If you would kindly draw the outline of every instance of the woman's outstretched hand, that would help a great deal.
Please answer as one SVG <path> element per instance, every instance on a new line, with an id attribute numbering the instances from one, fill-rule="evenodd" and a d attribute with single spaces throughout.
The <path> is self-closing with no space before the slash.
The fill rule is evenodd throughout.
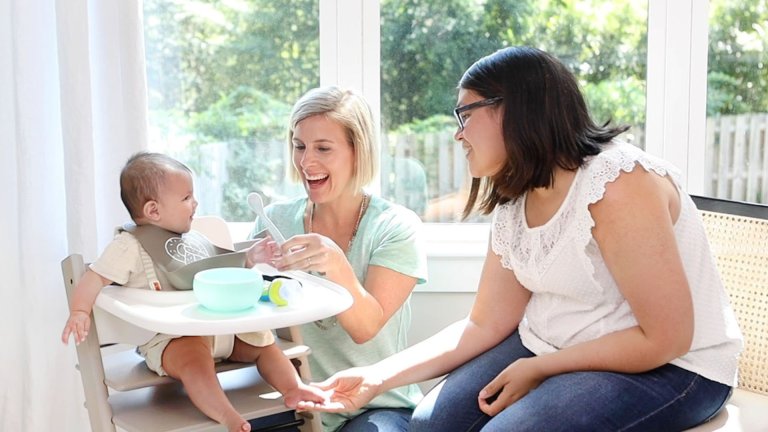
<path id="1" fill-rule="evenodd" d="M 324 382 L 311 384 L 327 392 L 328 399 L 321 403 L 309 401 L 302 401 L 297 403 L 296 410 L 304 411 L 345 412 L 359 409 L 367 404 L 381 392 L 382 381 L 376 377 L 371 367 L 361 367 L 357 368 L 351 368 L 337 373 Z"/>

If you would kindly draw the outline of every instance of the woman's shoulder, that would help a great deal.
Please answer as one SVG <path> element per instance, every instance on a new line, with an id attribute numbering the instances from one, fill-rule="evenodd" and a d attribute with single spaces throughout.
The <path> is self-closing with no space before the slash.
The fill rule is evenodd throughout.
<path id="1" fill-rule="evenodd" d="M 415 212 L 403 206 L 376 195 L 372 195 L 368 208 L 370 219 L 378 224 L 402 225 L 409 226 L 417 226 L 421 224 L 421 220 Z"/>
<path id="2" fill-rule="evenodd" d="M 591 204 L 603 198 L 606 184 L 617 182 L 623 174 L 635 171 L 635 167 L 641 167 L 645 173 L 658 175 L 664 177 L 669 176 L 676 184 L 680 184 L 680 171 L 667 161 L 652 155 L 633 145 L 622 141 L 615 140 L 605 146 L 599 154 L 589 157 L 580 169 L 580 187 L 584 188 L 583 192 Z"/>
<path id="3" fill-rule="evenodd" d="M 583 167 L 584 170 L 596 173 L 604 172 L 609 175 L 613 174 L 618 175 L 622 171 L 628 172 L 633 170 L 639 163 L 646 171 L 655 171 L 662 175 L 677 175 L 678 170 L 669 162 L 653 155 L 636 146 L 624 141 L 614 140 L 604 146 L 601 152 L 596 155 L 587 158 Z"/>
<path id="4" fill-rule="evenodd" d="M 265 208 L 266 213 L 271 216 L 283 216 L 296 214 L 299 210 L 303 211 L 306 205 L 307 196 L 300 196 L 298 197 L 282 200 L 270 203 Z"/>

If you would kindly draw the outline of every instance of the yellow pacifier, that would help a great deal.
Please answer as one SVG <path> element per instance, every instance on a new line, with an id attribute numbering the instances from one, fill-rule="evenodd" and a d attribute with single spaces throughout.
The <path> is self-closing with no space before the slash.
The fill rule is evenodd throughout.
<path id="1" fill-rule="evenodd" d="M 296 303 L 299 299 L 300 295 L 299 289 L 300 291 L 301 284 L 297 281 L 291 279 L 279 278 L 275 278 L 263 290 L 261 298 L 262 301 L 268 301 L 278 306 L 285 306 Z"/>

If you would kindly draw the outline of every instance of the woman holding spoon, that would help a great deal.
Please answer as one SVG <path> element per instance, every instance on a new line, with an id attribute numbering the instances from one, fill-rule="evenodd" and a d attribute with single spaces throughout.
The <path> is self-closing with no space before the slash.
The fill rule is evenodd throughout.
<path id="1" fill-rule="evenodd" d="M 281 245 L 282 256 L 274 263 L 280 271 L 299 270 L 315 272 L 347 289 L 354 299 L 353 307 L 334 317 L 304 325 L 302 329 L 304 340 L 314 350 L 309 362 L 314 380 L 323 380 L 338 370 L 378 361 L 405 348 L 410 316 L 409 297 L 416 284 L 425 282 L 427 273 L 425 252 L 420 236 L 420 219 L 411 211 L 366 192 L 363 188 L 373 179 L 378 168 L 378 135 L 367 103 L 358 94 L 334 87 L 312 89 L 296 102 L 291 115 L 288 145 L 293 157 L 293 177 L 303 183 L 308 196 L 266 206 L 266 215 L 287 240 Z M 406 430 L 412 409 L 421 397 L 418 386 L 410 385 L 383 393 L 360 411 L 342 414 L 323 414 L 324 428 L 328 431 L 342 430 L 351 431 L 365 424 L 375 424 L 381 430 Z M 269 226 L 263 218 L 257 218 L 253 234 Z"/>

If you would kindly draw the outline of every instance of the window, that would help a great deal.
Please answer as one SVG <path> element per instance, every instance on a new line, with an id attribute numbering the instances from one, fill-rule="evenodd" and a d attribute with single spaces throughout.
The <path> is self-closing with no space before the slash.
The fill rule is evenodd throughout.
<path id="1" fill-rule="evenodd" d="M 450 0 L 430 2 L 415 0 L 381 0 L 381 117 L 385 136 L 382 163 L 382 195 L 415 211 L 427 222 L 454 222 L 462 211 L 470 181 L 461 148 L 452 138 L 457 127 L 451 113 L 456 101 L 456 85 L 464 70 L 475 60 L 500 48 L 512 45 L 533 45 L 552 53 L 562 60 L 576 73 L 596 121 L 629 124 L 632 128 L 625 138 L 643 148 L 646 104 L 647 1 L 586 0 L 559 2 L 540 0 L 482 0 L 476 1 Z M 486 221 L 487 217 L 474 216 L 469 221 Z"/>
<path id="2" fill-rule="evenodd" d="M 768 69 L 766 53 L 768 49 L 768 4 L 764 1 L 730 0 L 711 0 L 709 18 L 708 81 L 704 182 L 704 193 L 709 196 L 729 199 L 762 203 L 768 203 Z"/>
<path id="3" fill-rule="evenodd" d="M 426 222 L 453 222 L 462 208 L 468 180 L 462 152 L 452 138 L 455 126 L 451 117 L 459 76 L 477 58 L 507 44 L 530 44 L 546 49 L 565 61 L 578 76 L 595 119 L 632 125 L 628 140 L 680 166 L 692 192 L 766 202 L 766 120 L 768 89 L 765 62 L 768 6 L 764 0 L 683 0 L 679 2 L 616 0 L 519 0 L 432 1 L 400 0 L 365 1 L 363 8 L 357 0 L 294 0 L 278 3 L 265 0 L 144 0 L 151 148 L 171 153 L 191 165 L 198 174 L 199 213 L 221 214 L 230 221 L 248 221 L 253 218 L 244 201 L 248 191 L 259 190 L 270 200 L 301 194 L 301 187 L 285 179 L 286 156 L 285 133 L 290 106 L 305 91 L 322 83 L 359 84 L 376 110 L 380 109 L 383 135 L 381 194 L 418 212 Z M 693 76 L 704 68 L 694 48 L 705 42 L 697 20 L 705 21 L 709 9 L 709 39 L 707 125 L 704 133 L 702 80 Z M 360 46 L 359 35 L 381 41 L 378 47 Z M 370 9 L 377 5 L 378 28 L 369 21 Z M 358 20 L 365 22 L 351 32 L 342 31 Z M 320 38 L 321 26 L 336 37 Z M 375 57 L 375 73 L 366 68 Z M 479 216 L 469 222 L 488 220 Z"/>
<path id="4" fill-rule="evenodd" d="M 247 193 L 260 191 L 267 201 L 302 193 L 301 186 L 286 180 L 285 170 L 288 162 L 286 134 L 290 109 L 297 98 L 306 91 L 319 85 L 319 52 L 318 5 L 316 0 L 294 0 L 278 2 L 270 0 L 143 0 L 151 149 L 168 153 L 187 163 L 196 172 L 196 193 L 199 203 L 198 214 L 218 214 L 230 221 L 251 221 L 254 217 L 246 202 Z"/>

